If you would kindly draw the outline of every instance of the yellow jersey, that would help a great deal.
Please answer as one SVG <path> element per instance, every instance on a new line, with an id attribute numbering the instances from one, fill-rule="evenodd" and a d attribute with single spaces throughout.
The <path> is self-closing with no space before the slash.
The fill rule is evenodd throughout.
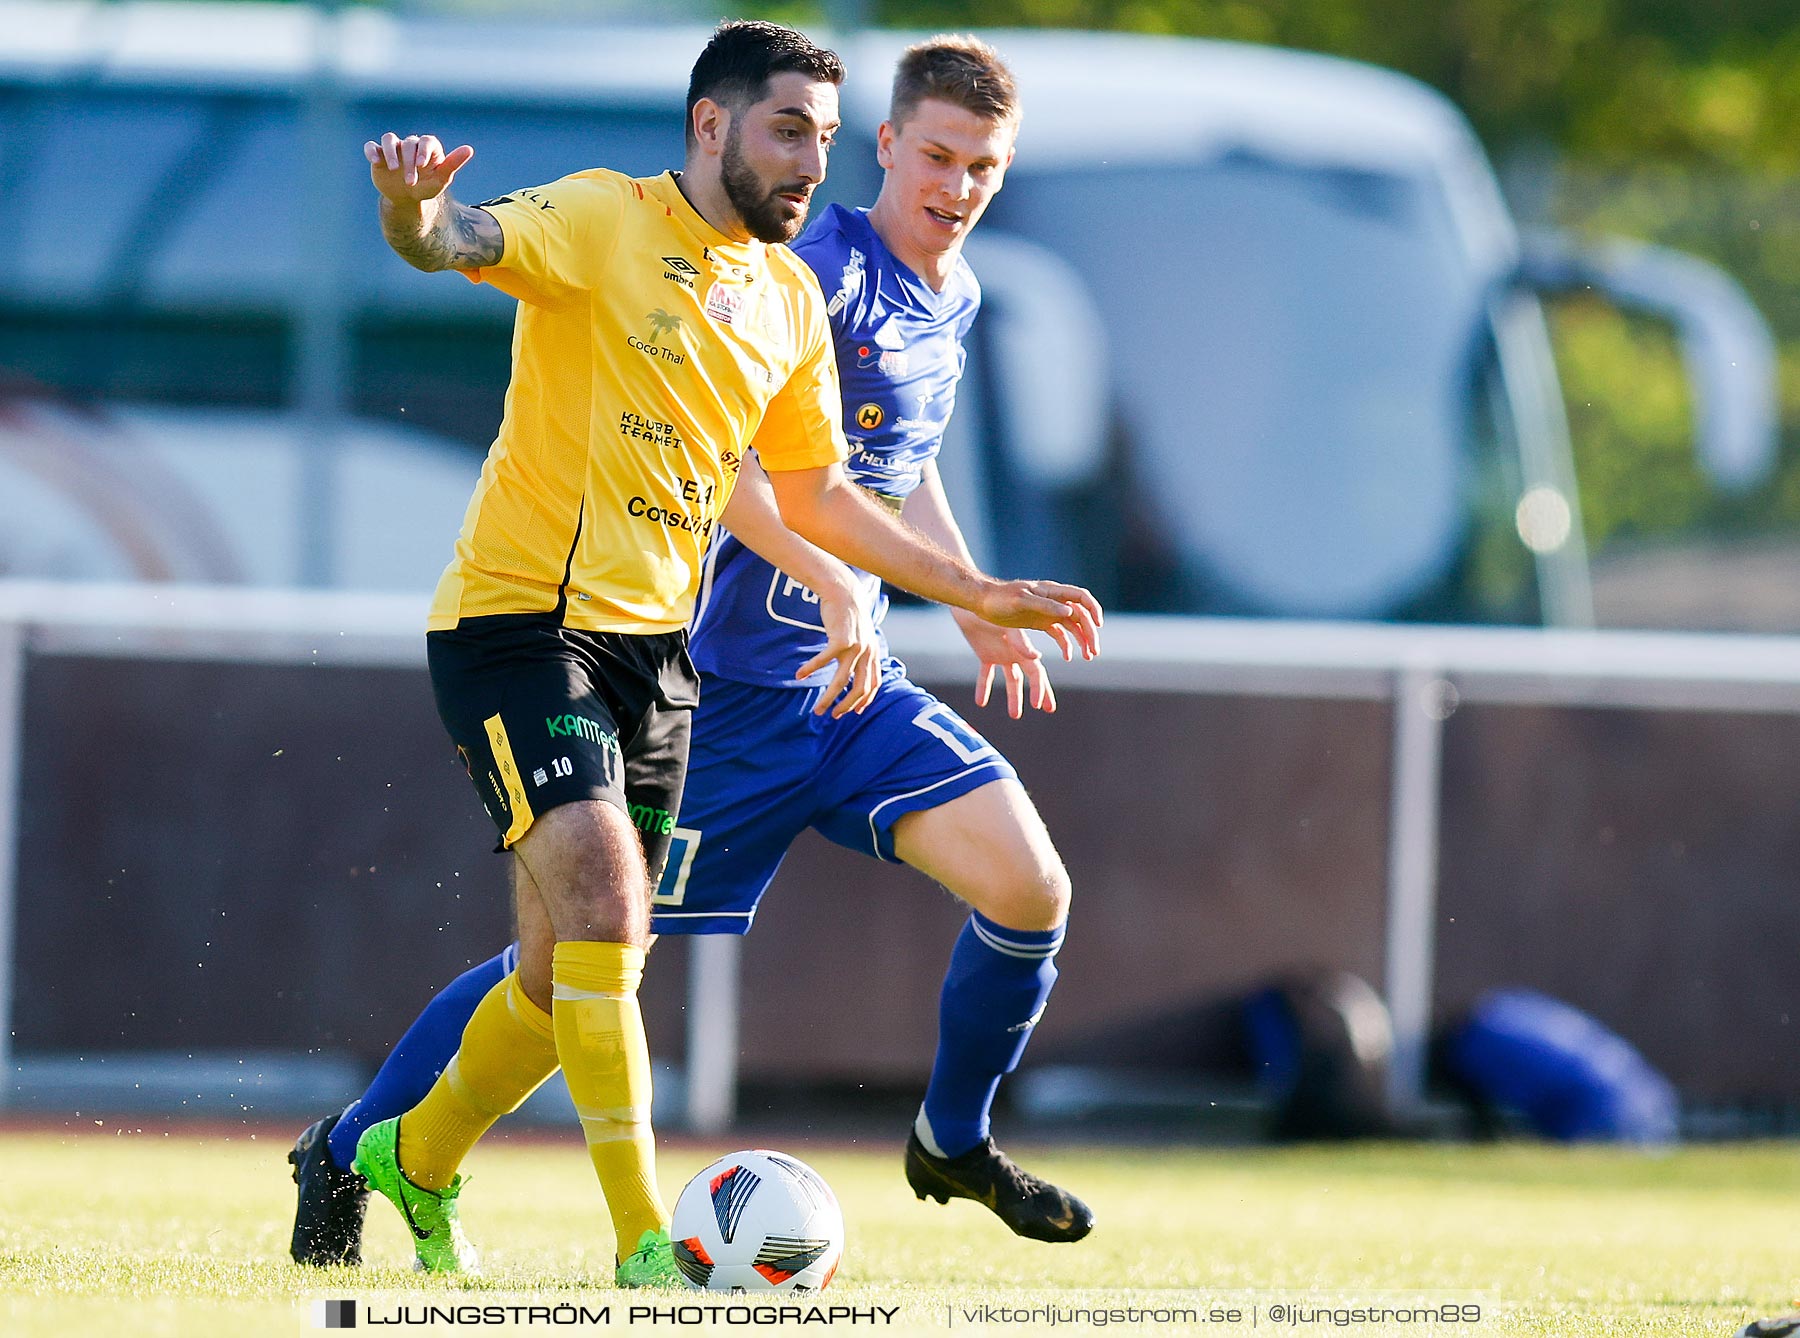
<path id="1" fill-rule="evenodd" d="M 688 623 L 705 549 L 753 436 L 765 469 L 788 470 L 826 466 L 847 456 L 837 370 L 822 293 L 811 270 L 788 247 L 728 239 L 696 214 L 670 174 L 639 180 L 599 168 L 482 204 L 499 221 L 505 242 L 499 264 L 466 273 L 519 299 L 504 415 L 432 603 L 428 627 L 447 630 L 467 616 L 552 612 L 571 628 L 639 633 L 675 631 Z"/>

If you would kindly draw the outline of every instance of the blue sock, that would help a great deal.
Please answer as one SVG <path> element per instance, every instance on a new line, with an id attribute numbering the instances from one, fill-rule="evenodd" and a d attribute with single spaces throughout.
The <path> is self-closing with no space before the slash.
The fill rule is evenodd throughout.
<path id="1" fill-rule="evenodd" d="M 927 1152 L 953 1158 L 988 1138 L 990 1107 L 1002 1076 L 1016 1067 L 1058 975 L 1053 959 L 1063 940 L 1064 926 L 1044 931 L 1014 930 L 973 912 L 954 946 L 941 994 L 939 1039 L 932 1074 L 915 1129 Z"/>
<path id="2" fill-rule="evenodd" d="M 361 1133 L 372 1125 L 397 1116 L 412 1108 L 427 1094 L 459 1046 L 463 1030 L 483 997 L 517 967 L 517 944 L 459 976 L 435 996 L 400 1039 L 363 1094 L 345 1109 L 327 1140 L 331 1159 L 341 1168 L 350 1168 Z"/>

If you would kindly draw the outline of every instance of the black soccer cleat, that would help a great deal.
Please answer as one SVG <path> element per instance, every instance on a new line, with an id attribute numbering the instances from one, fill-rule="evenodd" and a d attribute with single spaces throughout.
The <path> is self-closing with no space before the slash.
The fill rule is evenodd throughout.
<path id="1" fill-rule="evenodd" d="M 1021 1170 L 989 1138 L 968 1151 L 952 1158 L 938 1158 L 925 1149 L 915 1130 L 908 1138 L 904 1162 L 906 1178 L 919 1199 L 931 1198 L 944 1205 L 953 1197 L 968 1198 L 989 1208 L 1018 1236 L 1053 1243 L 1078 1241 L 1090 1233 L 1094 1223 L 1093 1213 L 1083 1202 L 1056 1186 Z"/>
<path id="2" fill-rule="evenodd" d="M 327 1140 L 339 1117 L 333 1115 L 306 1128 L 287 1156 L 299 1191 L 290 1254 L 296 1263 L 316 1267 L 361 1265 L 361 1242 L 369 1191 L 361 1176 L 337 1166 L 331 1157 Z"/>
<path id="3" fill-rule="evenodd" d="M 1796 1335 L 1800 1335 L 1800 1310 L 1782 1317 L 1752 1322 L 1739 1331 L 1735 1338 L 1792 1338 Z"/>

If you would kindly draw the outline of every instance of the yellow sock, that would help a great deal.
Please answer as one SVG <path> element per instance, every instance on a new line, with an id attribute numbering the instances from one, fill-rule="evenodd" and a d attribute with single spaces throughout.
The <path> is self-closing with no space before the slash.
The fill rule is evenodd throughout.
<path id="1" fill-rule="evenodd" d="M 524 994 L 515 971 L 495 986 L 481 1001 L 464 1030 L 460 1047 L 423 1101 L 400 1117 L 398 1159 L 408 1179 L 423 1189 L 440 1190 L 450 1186 L 465 1155 L 499 1117 L 515 1109 L 555 1071 L 558 1063 L 552 1019 Z"/>
<path id="2" fill-rule="evenodd" d="M 553 1014 L 558 1055 L 612 1217 L 620 1256 L 631 1253 L 644 1230 L 667 1228 L 669 1218 L 656 1184 L 654 1135 L 651 1124 L 651 1069 L 637 994 L 645 958 L 645 950 L 621 943 L 573 941 L 557 943 L 553 959 Z"/>

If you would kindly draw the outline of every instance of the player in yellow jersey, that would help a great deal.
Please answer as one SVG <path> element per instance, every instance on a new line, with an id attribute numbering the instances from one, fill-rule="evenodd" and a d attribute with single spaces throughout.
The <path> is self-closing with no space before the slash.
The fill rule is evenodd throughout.
<path id="1" fill-rule="evenodd" d="M 706 544 L 753 436 L 792 530 L 848 563 L 999 625 L 1044 629 L 1069 653 L 1096 654 L 1100 606 L 1085 589 L 1041 581 L 996 581 L 909 528 L 846 479 L 839 385 L 823 296 L 809 270 L 781 244 L 798 235 L 838 124 L 839 59 L 792 29 L 768 23 L 722 23 L 689 80 L 684 170 L 641 180 L 597 169 L 471 207 L 452 200 L 446 188 L 474 149 L 390 134 L 365 146 L 388 244 L 421 270 L 457 269 L 520 300 L 505 414 L 431 610 L 427 651 L 440 712 L 513 861 L 520 966 L 476 1007 L 457 1054 L 420 1105 L 363 1133 L 355 1168 L 406 1217 L 422 1268 L 452 1272 L 474 1262 L 456 1220 L 457 1166 L 482 1133 L 562 1065 L 616 1229 L 621 1286 L 675 1282 L 666 1211 L 655 1184 L 648 1055 L 635 997 L 649 937 L 649 898 L 678 811 L 697 682 L 684 640 Z M 846 615 L 802 674 L 837 661 L 837 678 L 821 699 L 865 698 L 873 665 L 865 630 Z"/>

